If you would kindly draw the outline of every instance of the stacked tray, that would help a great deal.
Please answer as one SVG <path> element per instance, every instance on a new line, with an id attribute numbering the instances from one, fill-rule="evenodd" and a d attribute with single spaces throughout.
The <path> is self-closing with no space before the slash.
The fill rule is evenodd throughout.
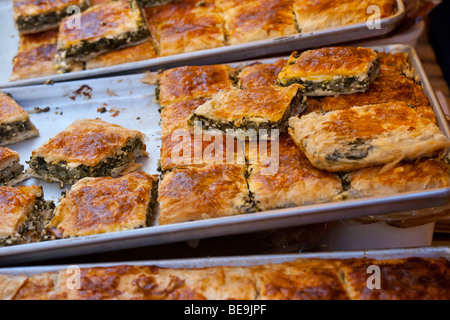
<path id="1" fill-rule="evenodd" d="M 204 49 L 191 52 L 185 52 L 151 58 L 140 61 L 101 67 L 89 70 L 75 71 L 30 79 L 19 80 L 10 82 L 9 78 L 12 70 L 12 61 L 17 52 L 19 45 L 19 40 L 13 19 L 13 9 L 10 1 L 0 3 L 3 51 L 0 67 L 1 74 L 0 84 L 2 88 L 46 83 L 50 81 L 62 81 L 100 76 L 110 74 L 119 74 L 179 66 L 189 64 L 196 64 L 198 60 L 209 64 L 243 60 L 308 48 L 328 45 L 362 39 L 377 37 L 391 32 L 401 21 L 405 15 L 405 8 L 402 0 L 396 0 L 396 7 L 392 15 L 380 18 L 377 25 L 373 27 L 368 25 L 372 18 L 370 12 L 366 13 L 369 21 L 337 27 L 290 34 L 256 41 L 246 40 L 241 43 L 226 45 L 215 48 Z"/>
<path id="2" fill-rule="evenodd" d="M 100 252 L 225 235 L 243 233 L 274 228 L 278 228 L 389 213 L 440 207 L 448 205 L 450 187 L 384 196 L 311 205 L 196 221 L 165 225 L 154 225 L 145 228 L 33 243 L 0 248 L 1 265 Z M 41 132 L 40 137 L 19 143 L 14 146 L 24 160 L 29 158 L 31 151 L 81 117 L 86 118 L 102 118 L 103 120 L 139 130 L 148 135 L 147 148 L 150 157 L 141 160 L 143 170 L 152 174 L 158 174 L 158 163 L 161 143 L 160 139 L 159 106 L 155 100 L 154 92 L 156 87 L 142 82 L 150 77 L 148 73 L 95 79 L 81 80 L 53 84 L 4 89 L 28 111 L 32 111 L 36 107 L 41 110 L 49 107 L 49 112 L 31 113 L 31 118 Z M 440 129 L 449 137 L 450 131 L 440 106 L 430 86 L 419 60 L 411 47 L 402 45 L 393 45 L 374 49 L 387 52 L 405 52 L 409 54 L 410 63 L 423 87 L 424 92 L 432 105 Z M 46 199 L 58 202 L 62 190 L 57 183 L 47 183 L 40 180 L 30 179 L 25 184 L 37 183 L 43 186 Z M 109 112 L 99 113 L 101 105 Z M 251 62 L 229 64 L 234 67 Z M 279 59 L 275 58 L 264 62 L 273 62 Z"/>

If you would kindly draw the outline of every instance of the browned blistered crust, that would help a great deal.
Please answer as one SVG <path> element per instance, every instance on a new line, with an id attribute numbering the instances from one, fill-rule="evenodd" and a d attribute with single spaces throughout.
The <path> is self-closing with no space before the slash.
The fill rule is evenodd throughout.
<path id="1" fill-rule="evenodd" d="M 165 174 L 159 185 L 158 197 L 159 205 L 159 211 L 158 224 L 160 225 L 229 216 L 241 214 L 248 212 L 251 208 L 247 184 L 245 178 L 245 166 L 234 164 L 208 164 L 203 166 L 197 167 L 176 168 Z"/>
<path id="2" fill-rule="evenodd" d="M 84 178 L 76 183 L 56 208 L 54 216 L 48 227 L 53 233 L 62 238 L 81 236 L 146 227 L 153 210 L 153 206 L 156 194 L 157 177 L 143 172 L 133 172 L 118 178 L 105 177 L 95 178 Z"/>
<path id="3" fill-rule="evenodd" d="M 228 42 L 231 45 L 291 35 L 297 33 L 296 23 L 292 8 L 292 2 L 289 0 L 248 0 L 244 1 L 226 0 L 222 0 L 218 2 L 223 11 Z"/>
<path id="4" fill-rule="evenodd" d="M 421 160 L 410 162 L 400 162 L 388 170 L 385 169 L 381 166 L 375 166 L 351 172 L 344 177 L 348 186 L 347 194 L 349 198 L 358 198 L 394 194 L 404 192 L 446 187 L 450 186 L 450 168 L 445 162 L 438 159 L 421 159 Z"/>
<path id="5" fill-rule="evenodd" d="M 108 156 L 113 156 L 133 138 L 137 138 L 144 142 L 144 135 L 139 131 L 122 127 L 118 125 L 99 120 L 89 119 L 75 120 L 71 125 L 36 149 L 32 153 L 32 157 L 43 157 L 47 163 L 56 163 L 63 161 L 69 164 L 83 164 L 89 166 L 95 166 Z"/>
<path id="6" fill-rule="evenodd" d="M 238 87 L 241 88 L 263 87 L 277 84 L 277 78 L 279 73 L 287 62 L 287 59 L 281 58 L 273 63 L 256 63 L 244 66 L 238 75 Z"/>
<path id="7" fill-rule="evenodd" d="M 258 209 L 263 210 L 291 207 L 324 202 L 342 200 L 340 194 L 343 190 L 341 181 L 336 174 L 319 170 L 314 167 L 286 133 L 281 135 L 278 140 L 267 142 L 266 150 L 255 150 L 260 146 L 261 142 L 254 147 L 250 147 L 248 154 L 248 182 L 250 191 Z M 272 143 L 277 143 L 279 147 L 274 149 L 272 154 Z"/>
<path id="8" fill-rule="evenodd" d="M 350 94 L 317 98 L 311 97 L 306 100 L 309 107 L 314 107 L 325 112 L 342 109 L 347 109 L 356 106 L 368 105 L 398 101 L 404 102 L 412 107 L 417 107 L 426 106 L 430 108 L 430 102 L 423 92 L 421 86 L 410 79 L 400 74 L 389 72 L 382 72 L 370 85 L 366 92 L 359 92 Z"/>
<path id="9" fill-rule="evenodd" d="M 159 76 L 159 104 L 163 107 L 167 104 L 179 101 L 197 98 L 209 98 L 214 94 L 222 90 L 227 90 L 233 87 L 232 77 L 234 72 L 233 68 L 227 65 L 207 65 L 205 66 L 188 66 L 173 68 L 162 72 Z"/>
<path id="10" fill-rule="evenodd" d="M 190 0 L 146 8 L 145 12 L 147 20 L 151 33 L 157 44 L 159 56 L 164 56 L 220 47 L 225 46 L 225 36 L 223 28 L 224 23 L 221 12 L 215 5 L 215 1 L 211 0 L 205 1 Z"/>
<path id="11" fill-rule="evenodd" d="M 333 0 L 294 0 L 293 5 L 293 10 L 296 16 L 298 28 L 304 33 L 331 28 L 341 27 L 352 24 L 361 23 L 366 23 L 371 16 L 371 12 L 368 6 L 375 5 L 379 10 L 380 18 L 385 18 L 390 16 L 395 13 L 397 5 L 395 0 L 345 0 L 341 1 Z"/>
<path id="12" fill-rule="evenodd" d="M 293 78 L 305 78 L 318 76 L 321 77 L 332 77 L 336 75 L 343 76 L 358 76 L 368 72 L 373 62 L 377 59 L 378 55 L 376 51 L 370 48 L 352 47 L 326 47 L 318 49 L 308 50 L 300 53 L 294 52 L 291 55 L 288 62 L 279 75 L 279 81 L 283 84 Z"/>
<path id="13" fill-rule="evenodd" d="M 294 300 L 394 300 L 447 300 L 450 296 L 450 288 L 449 277 L 450 263 L 441 257 L 436 259 L 412 257 L 403 259 L 377 260 L 364 258 L 344 259 L 300 259 L 279 263 L 267 263 L 251 266 L 221 266 L 197 268 L 163 268 L 155 266 L 133 265 L 121 265 L 105 267 L 88 267 L 80 269 L 79 288 L 73 288 L 73 274 L 65 270 L 29 276 L 16 276 L 0 275 L 0 298 L 19 300 L 31 299 L 54 300 L 110 300 L 114 299 L 125 300 Z M 370 289 L 367 284 L 369 275 L 367 271 L 370 265 L 380 267 L 381 289 Z"/>

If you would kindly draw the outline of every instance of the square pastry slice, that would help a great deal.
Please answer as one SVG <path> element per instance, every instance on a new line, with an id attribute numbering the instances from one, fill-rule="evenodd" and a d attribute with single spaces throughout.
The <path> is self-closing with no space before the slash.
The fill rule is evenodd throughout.
<path id="1" fill-rule="evenodd" d="M 6 145 L 19 142 L 39 135 L 39 131 L 30 120 L 29 114 L 11 97 L 9 95 L 5 94 L 0 91 L 0 146 Z"/>
<path id="2" fill-rule="evenodd" d="M 394 14 L 396 9 L 396 0 L 342 0 L 338 1 L 334 0 L 322 0 L 318 1 L 312 0 L 293 0 L 293 8 L 300 31 L 304 33 L 333 28 L 342 27 L 348 25 L 367 22 L 371 14 L 367 12 L 370 5 L 377 6 L 380 18 L 385 18 Z"/>
<path id="3" fill-rule="evenodd" d="M 73 237 L 133 229 L 145 227 L 150 225 L 155 203 L 158 180 L 157 176 L 148 174 L 144 172 L 133 172 L 119 178 L 103 177 L 82 179 L 72 186 L 71 190 L 64 196 L 55 210 L 55 215 L 47 227 L 56 237 L 61 238 Z"/>
<path id="4" fill-rule="evenodd" d="M 346 94 L 366 91 L 379 72 L 380 66 L 378 53 L 374 50 L 369 48 L 343 47 L 325 47 L 320 49 L 308 50 L 300 53 L 294 51 L 291 55 L 287 63 L 278 76 L 278 83 L 284 86 L 288 86 L 294 83 L 298 83 L 304 86 L 303 93 L 308 96 L 320 96 Z"/>
<path id="5" fill-rule="evenodd" d="M 126 128 L 99 120 L 84 119 L 76 121 L 64 130 L 33 151 L 29 162 L 30 174 L 41 178 L 49 182 L 54 181 L 71 184 L 82 178 L 87 177 L 117 176 L 126 172 L 136 170 L 140 167 L 135 161 L 138 156 L 147 155 L 144 134 L 136 130 Z"/>
<path id="6" fill-rule="evenodd" d="M 262 211 L 280 208 L 294 207 L 298 206 L 342 200 L 341 194 L 343 190 L 341 181 L 336 174 L 319 170 L 311 165 L 309 161 L 290 138 L 286 132 L 280 136 L 278 140 L 266 141 L 260 141 L 249 148 L 248 159 L 249 164 L 248 171 L 248 183 L 250 192 L 257 208 Z"/>
<path id="7" fill-rule="evenodd" d="M 118 1 L 112 1 L 106 4 L 94 6 L 81 13 L 80 18 L 80 28 L 73 28 L 68 18 L 62 21 L 59 28 L 58 42 L 57 49 L 62 60 L 70 60 L 85 61 L 106 52 L 124 47 L 134 45 L 146 41 L 150 38 L 150 34 L 146 22 L 140 9 L 135 0 L 122 0 Z"/>
<path id="8" fill-rule="evenodd" d="M 201 1 L 195 0 L 188 0 L 186 1 L 148 8 L 145 11 L 148 25 L 158 47 L 160 56 L 165 56 L 208 49 L 225 46 L 225 34 L 223 28 L 224 25 L 221 11 L 215 4 L 214 0 Z"/>
<path id="9" fill-rule="evenodd" d="M 351 107 L 400 101 L 417 110 L 420 107 L 427 107 L 431 108 L 429 100 L 423 92 L 422 87 L 411 79 L 397 73 L 389 72 L 381 72 L 369 87 L 367 91 L 344 95 L 321 97 L 309 97 L 306 102 L 309 108 L 319 108 L 323 112 L 351 108 Z"/>
<path id="10" fill-rule="evenodd" d="M 450 168 L 445 162 L 437 159 L 429 159 L 429 158 L 411 162 L 400 162 L 388 168 L 381 166 L 374 166 L 354 171 L 343 175 L 344 182 L 348 186 L 346 192 L 348 198 L 357 198 L 390 195 L 405 192 L 419 191 L 428 189 L 441 188 L 450 186 Z"/>
<path id="11" fill-rule="evenodd" d="M 13 17 L 19 32 L 22 34 L 36 33 L 48 30 L 57 27 L 61 20 L 70 15 L 74 12 L 68 7 L 75 6 L 81 11 L 82 11 L 88 8 L 90 4 L 90 0 L 54 0 L 50 1 L 28 0 L 13 0 Z"/>
<path id="12" fill-rule="evenodd" d="M 173 170 L 164 175 L 158 190 L 159 211 L 158 224 L 162 225 L 235 215 L 247 213 L 252 210 L 249 194 L 245 177 L 245 166 L 233 164 L 209 164 L 201 167 L 188 167 Z"/>
<path id="13" fill-rule="evenodd" d="M 245 66 L 241 69 L 238 75 L 238 87 L 242 89 L 250 88 L 263 87 L 269 86 L 277 84 L 277 78 L 279 73 L 287 62 L 286 59 L 281 58 L 273 63 L 256 63 Z"/>
<path id="14" fill-rule="evenodd" d="M 238 136 L 244 132 L 248 132 L 259 136 L 270 136 L 272 130 L 276 129 L 281 132 L 285 130 L 287 126 L 287 120 L 293 115 L 297 115 L 304 109 L 303 98 L 301 95 L 301 86 L 296 84 L 287 87 L 275 86 L 269 86 L 264 88 L 234 89 L 217 93 L 209 100 L 195 110 L 187 121 L 190 126 L 193 127 L 199 124 L 205 129 L 217 129 L 225 133 Z"/>
<path id="15" fill-rule="evenodd" d="M 42 240 L 43 232 L 45 226 L 51 218 L 53 210 L 53 202 L 44 200 L 42 187 L 38 186 L 28 186 L 12 187 L 0 186 L 0 246 L 29 243 Z"/>
<path id="16" fill-rule="evenodd" d="M 386 165 L 398 162 L 402 160 L 412 160 L 424 157 L 430 157 L 446 151 L 450 146 L 450 140 L 433 121 L 401 102 L 354 107 L 348 109 L 332 111 L 324 114 L 312 113 L 300 117 L 292 117 L 289 121 L 289 131 L 293 139 L 315 167 L 329 171 L 350 171 L 376 165 Z"/>
<path id="17" fill-rule="evenodd" d="M 292 35 L 297 33 L 295 18 L 292 9 L 292 4 L 290 0 L 247 0 L 243 1 L 229 0 L 221 0 L 220 4 L 224 13 L 225 25 L 229 44 L 232 45 L 285 36 Z"/>
<path id="18" fill-rule="evenodd" d="M 55 59 L 57 52 L 56 45 L 58 32 L 56 28 L 48 31 L 42 32 L 37 34 L 23 35 L 20 36 L 20 41 L 19 50 L 13 60 L 13 69 L 10 77 L 10 81 L 15 81 L 19 80 L 39 77 L 56 74 L 57 72 L 57 67 Z"/>
<path id="19" fill-rule="evenodd" d="M 172 133 L 162 137 L 159 170 L 163 172 L 177 168 L 182 168 L 192 166 L 203 166 L 207 164 L 245 164 L 245 158 L 242 143 L 230 136 L 224 135 L 219 132 L 198 132 L 192 133 L 185 129 L 176 130 Z"/>
<path id="20" fill-rule="evenodd" d="M 7 148 L 0 147 L 0 185 L 8 185 L 16 180 L 23 172 L 24 166 L 19 163 L 20 159 L 19 155 L 17 152 Z"/>
<path id="21" fill-rule="evenodd" d="M 233 82 L 234 69 L 227 65 L 208 65 L 204 66 L 186 66 L 169 69 L 160 73 L 158 79 L 158 85 L 156 91 L 156 95 L 159 101 L 161 108 L 168 104 L 184 100 L 199 98 L 208 99 L 214 94 L 222 90 L 227 90 L 234 87 Z"/>
<path id="22" fill-rule="evenodd" d="M 87 70 L 92 69 L 111 66 L 127 63 L 141 61 L 151 59 L 157 57 L 157 54 L 154 46 L 153 41 L 150 40 L 145 42 L 132 46 L 119 49 L 108 52 L 100 55 L 87 61 L 85 67 Z"/>

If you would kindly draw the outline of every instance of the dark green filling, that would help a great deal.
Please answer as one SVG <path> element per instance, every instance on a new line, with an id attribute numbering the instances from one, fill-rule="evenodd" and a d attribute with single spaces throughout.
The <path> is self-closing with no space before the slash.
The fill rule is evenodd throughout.
<path id="1" fill-rule="evenodd" d="M 82 40 L 75 45 L 63 50 L 62 55 L 64 59 L 83 57 L 87 57 L 93 53 L 99 53 L 111 50 L 118 49 L 129 44 L 143 40 L 151 36 L 147 26 L 141 25 L 137 31 L 130 31 L 123 34 L 115 38 L 102 38 L 95 42 L 90 42 L 86 40 Z"/>
<path id="2" fill-rule="evenodd" d="M 65 161 L 50 164 L 46 162 L 44 158 L 40 157 L 34 157 L 30 159 L 29 166 L 35 173 L 49 182 L 53 181 L 52 178 L 56 179 L 61 182 L 70 184 L 80 179 L 87 177 L 100 177 L 112 175 L 113 171 L 118 168 L 127 165 L 135 160 L 136 151 L 145 149 L 141 140 L 137 138 L 130 142 L 123 148 L 121 153 L 112 157 L 109 157 L 102 162 L 94 166 L 80 165 L 74 168 L 68 168 Z"/>
<path id="3" fill-rule="evenodd" d="M 36 242 L 43 240 L 45 227 L 49 222 L 51 220 L 54 207 L 55 207 L 53 201 L 45 201 L 42 196 L 36 199 L 33 209 L 30 212 L 25 220 L 16 232 L 16 234 L 11 236 L 5 237 L 0 237 L 0 246 L 6 246 L 29 243 Z"/>
<path id="4" fill-rule="evenodd" d="M 270 130 L 277 129 L 281 132 L 285 130 L 287 126 L 287 122 L 290 117 L 299 113 L 304 109 L 304 106 L 300 92 L 298 92 L 295 97 L 291 101 L 290 106 L 285 113 L 280 121 L 276 122 L 271 121 L 267 121 L 262 123 L 254 122 L 251 120 L 244 117 L 238 120 L 242 124 L 238 128 L 234 122 L 227 122 L 215 121 L 200 115 L 194 114 L 193 117 L 188 120 L 189 125 L 194 127 L 194 122 L 201 121 L 204 126 L 206 130 L 211 129 L 217 129 L 224 132 L 228 129 L 232 129 L 236 131 L 247 131 L 248 129 L 263 130 L 267 130 L 268 137 L 270 137 Z"/>
<path id="5" fill-rule="evenodd" d="M 365 79 L 361 81 L 356 76 L 350 77 L 343 77 L 339 79 L 328 81 L 318 82 L 316 81 L 304 80 L 296 78 L 288 79 L 283 86 L 288 86 L 296 83 L 300 84 L 304 86 L 303 93 L 308 94 L 313 93 L 317 91 L 324 92 L 332 92 L 337 94 L 342 93 L 354 92 L 363 91 L 370 85 L 377 75 L 380 67 L 380 63 L 379 60 L 375 60 L 372 66 L 369 70 L 368 75 Z"/>
<path id="6" fill-rule="evenodd" d="M 5 123 L 0 125 L 0 145 L 7 141 L 11 140 L 11 138 L 20 133 L 25 132 L 32 130 L 34 130 L 34 127 L 30 121 L 22 122 L 18 121 L 20 122 L 9 123 Z"/>
<path id="7" fill-rule="evenodd" d="M 143 8 L 145 7 L 149 7 L 163 5 L 167 4 L 172 3 L 180 2 L 182 0 L 137 0 L 138 4 Z"/>
<path id="8" fill-rule="evenodd" d="M 28 16 L 18 17 L 16 21 L 17 27 L 20 32 L 37 31 L 47 29 L 58 26 L 59 22 L 63 19 L 72 14 L 67 12 L 68 6 L 58 11 L 55 11 Z M 82 12 L 89 7 L 88 2 L 83 2 L 78 5 L 78 6 Z"/>
<path id="9" fill-rule="evenodd" d="M 19 163 L 18 161 L 14 161 L 12 165 L 0 171 L 0 184 L 1 184 L 5 183 L 19 176 L 23 171 L 24 166 Z"/>
<path id="10" fill-rule="evenodd" d="M 329 162 L 338 162 L 344 160 L 358 160 L 363 159 L 368 156 L 369 152 L 373 147 L 367 144 L 361 139 L 357 139 L 349 143 L 347 149 L 340 151 L 336 150 L 332 153 L 326 155 L 326 160 Z"/>

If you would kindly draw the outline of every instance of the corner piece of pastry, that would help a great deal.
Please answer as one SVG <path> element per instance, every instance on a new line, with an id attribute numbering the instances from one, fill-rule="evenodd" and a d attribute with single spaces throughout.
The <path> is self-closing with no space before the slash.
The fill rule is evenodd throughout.
<path id="1" fill-rule="evenodd" d="M 67 9 L 71 6 L 77 6 L 82 11 L 88 8 L 90 4 L 90 0 L 54 0 L 50 1 L 28 0 L 13 0 L 13 17 L 18 30 L 20 34 L 25 34 L 36 33 L 48 30 L 57 27 L 62 19 L 70 15 L 71 11 Z"/>
<path id="2" fill-rule="evenodd" d="M 369 48 L 353 47 L 325 47 L 318 49 L 308 50 L 300 53 L 295 51 L 292 53 L 287 63 L 278 76 L 278 83 L 283 86 L 288 86 L 294 83 L 304 85 L 303 94 L 307 96 L 321 96 L 343 94 L 347 94 L 366 91 L 379 72 L 380 66 L 378 53 L 374 50 Z"/>
<path id="3" fill-rule="evenodd" d="M 58 238 L 64 238 L 81 236 L 134 229 L 149 226 L 153 214 L 156 197 L 158 179 L 156 175 L 151 175 L 144 172 L 133 172 L 118 178 L 105 177 L 93 178 L 88 177 L 79 180 L 63 198 L 55 210 L 55 215 L 46 228 Z"/>
<path id="4" fill-rule="evenodd" d="M 135 0 L 122 0 L 118 1 L 112 1 L 108 3 L 91 7 L 80 14 L 80 28 L 73 28 L 68 20 L 72 17 L 65 18 L 59 25 L 59 29 L 57 49 L 62 60 L 68 60 L 85 61 L 106 52 L 144 42 L 150 38 L 150 34 L 141 10 Z"/>
<path id="5" fill-rule="evenodd" d="M 0 91 L 0 146 L 4 146 L 10 144 L 19 142 L 39 135 L 39 132 L 30 120 L 29 115 L 12 97 Z"/>
<path id="6" fill-rule="evenodd" d="M 144 134 L 136 130 L 126 128 L 99 120 L 83 119 L 77 121 L 33 151 L 29 162 L 30 174 L 50 182 L 55 181 L 68 184 L 73 184 L 78 180 L 85 177 L 117 176 L 125 172 L 138 170 L 139 166 L 135 161 L 138 156 L 147 156 Z"/>
<path id="7" fill-rule="evenodd" d="M 158 190 L 159 211 L 158 224 L 162 225 L 214 218 L 223 217 L 247 213 L 252 210 L 247 184 L 245 177 L 245 165 L 229 164 L 208 164 L 204 166 L 196 167 L 176 168 L 164 175 Z"/>
<path id="8" fill-rule="evenodd" d="M 44 194 L 41 186 L 26 186 L 14 187 L 0 186 L 0 247 L 4 246 L 28 243 L 36 242 L 43 239 L 43 233 L 45 225 L 50 221 L 53 210 L 53 201 L 44 201 Z"/>
<path id="9" fill-rule="evenodd" d="M 432 157 L 439 153 L 446 152 L 450 145 L 450 140 L 429 117 L 425 116 L 402 102 L 396 102 L 374 105 L 353 107 L 348 109 L 332 111 L 324 114 L 316 113 L 310 113 L 300 117 L 292 117 L 289 121 L 289 131 L 294 141 L 305 154 L 314 166 L 320 169 L 334 172 L 341 171 L 350 171 L 376 165 L 386 165 L 398 162 L 402 160 L 412 160 L 424 157 Z"/>

